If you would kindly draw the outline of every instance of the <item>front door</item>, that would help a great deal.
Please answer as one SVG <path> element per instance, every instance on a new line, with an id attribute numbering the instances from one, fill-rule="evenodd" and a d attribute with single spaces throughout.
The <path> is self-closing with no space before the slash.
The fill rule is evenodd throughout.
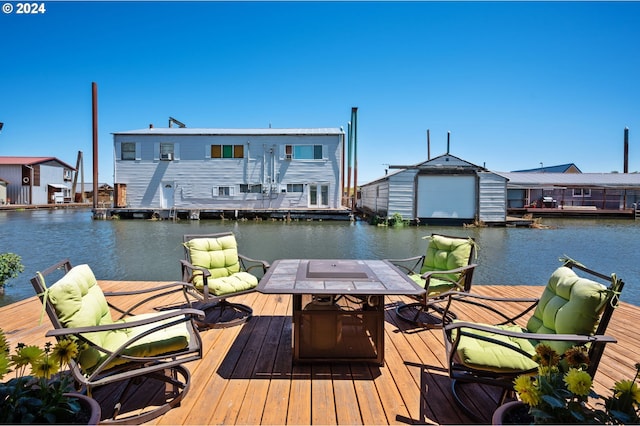
<path id="1" fill-rule="evenodd" d="M 309 184 L 309 207 L 329 207 L 328 193 L 329 195 L 329 186 L 325 184 Z"/>
<path id="2" fill-rule="evenodd" d="M 174 193 L 175 191 L 173 182 L 163 182 L 162 185 L 161 199 L 160 202 L 163 209 L 169 208 L 174 206 Z"/>

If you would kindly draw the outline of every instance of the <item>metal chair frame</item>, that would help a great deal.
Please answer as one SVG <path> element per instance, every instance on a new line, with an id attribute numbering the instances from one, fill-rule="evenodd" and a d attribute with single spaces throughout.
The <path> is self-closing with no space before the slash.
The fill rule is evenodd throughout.
<path id="1" fill-rule="evenodd" d="M 526 352 L 495 339 L 475 334 L 474 331 L 485 331 L 499 335 L 525 339 L 572 342 L 576 345 L 588 346 L 588 354 L 590 362 L 587 372 L 594 377 L 607 343 L 616 343 L 616 339 L 605 334 L 612 315 L 619 302 L 619 296 L 625 283 L 614 275 L 608 276 L 592 270 L 571 259 L 565 259 L 564 266 L 580 270 L 608 283 L 608 297 L 600 317 L 597 328 L 592 335 L 564 334 L 545 334 L 525 332 L 521 333 L 498 329 L 488 326 L 465 321 L 457 321 L 443 326 L 443 333 L 452 393 L 457 404 L 467 415 L 481 422 L 482 418 L 461 396 L 458 388 L 464 383 L 476 383 L 503 388 L 498 405 L 502 404 L 513 392 L 513 380 L 521 374 L 533 373 L 537 370 L 509 372 L 495 372 L 468 367 L 457 358 L 457 348 L 461 338 L 466 336 L 494 343 L 528 356 Z M 516 320 L 533 311 L 538 304 L 540 298 L 503 298 L 478 295 L 466 292 L 453 292 L 447 295 L 448 300 L 444 312 L 445 316 L 453 302 L 468 303 L 491 311 L 503 319 L 498 325 L 516 324 Z M 502 303 L 523 303 L 526 307 L 516 315 L 508 316 L 499 309 L 484 304 L 488 301 Z"/>
<path id="2" fill-rule="evenodd" d="M 194 324 L 194 319 L 204 316 L 202 311 L 190 308 L 162 312 L 145 319 L 96 326 L 69 328 L 64 327 L 51 304 L 46 301 L 47 287 L 44 278 L 56 275 L 64 275 L 72 269 L 70 261 L 65 259 L 44 270 L 30 280 L 41 301 L 54 328 L 46 333 L 46 337 L 53 337 L 58 340 L 71 339 L 89 346 L 106 355 L 106 359 L 89 372 L 84 372 L 74 359 L 69 362 L 71 374 L 79 386 L 79 390 L 92 397 L 95 388 L 122 382 L 128 383 L 114 396 L 112 392 L 108 399 L 116 401 L 113 406 L 105 407 L 101 404 L 103 415 L 101 423 L 112 424 L 138 424 L 150 421 L 177 406 L 188 392 L 190 383 L 190 371 L 182 364 L 202 359 L 202 340 Z M 190 336 L 188 347 L 178 351 L 152 356 L 136 356 L 124 355 L 124 351 L 138 340 L 155 332 L 179 324 L 185 324 Z M 135 311 L 142 306 L 160 297 L 183 291 L 184 283 L 174 283 L 159 286 L 152 289 L 145 289 L 122 292 L 104 292 L 105 297 L 110 308 L 121 315 L 117 318 L 135 317 Z M 149 411 L 141 410 L 135 414 L 120 417 L 122 407 L 131 395 L 129 391 L 135 388 L 135 383 L 146 377 L 163 382 L 173 390 L 166 396 L 169 400 L 159 406 L 155 406 Z M 114 352 L 101 347 L 86 337 L 86 333 L 91 333 L 124 329 L 131 329 L 156 323 L 158 325 L 130 340 Z M 130 297 L 134 295 L 148 295 L 144 300 L 127 309 L 118 308 L 109 298 Z M 112 361 L 120 359 L 126 363 L 113 367 L 109 367 Z M 105 413 L 109 413 L 110 417 L 104 418 Z"/>
<path id="3" fill-rule="evenodd" d="M 194 276 L 194 271 L 201 271 L 203 279 L 203 289 L 199 290 L 192 285 L 184 288 L 185 296 L 190 296 L 198 301 L 196 306 L 206 312 L 206 321 L 201 321 L 197 324 L 202 328 L 224 328 L 243 324 L 253 316 L 253 309 L 249 306 L 244 304 L 229 302 L 227 298 L 255 292 L 255 289 L 246 290 L 220 296 L 210 293 L 207 280 L 211 275 L 208 269 L 192 264 L 189 250 L 184 244 L 185 259 L 180 259 L 182 274 L 182 281 L 192 284 Z M 253 259 L 238 253 L 238 258 L 242 271 L 253 273 L 255 269 L 260 269 L 263 276 L 271 264 L 263 260 Z M 200 238 L 218 238 L 235 234 L 228 232 L 208 234 L 184 234 L 183 243 Z M 223 321 L 224 315 L 231 311 L 231 320 Z"/>
<path id="4" fill-rule="evenodd" d="M 456 318 L 455 313 L 440 306 L 441 302 L 446 300 L 447 296 L 450 292 L 469 292 L 471 288 L 474 269 L 478 265 L 472 262 L 476 254 L 475 241 L 470 237 L 462 237 L 439 234 L 432 234 L 431 237 L 437 235 L 448 238 L 473 241 L 467 265 L 450 270 L 432 271 L 422 274 L 421 278 L 425 281 L 425 288 L 426 292 L 422 295 L 413 297 L 418 301 L 411 303 L 404 303 L 397 306 L 396 311 L 397 316 L 404 320 L 419 327 L 428 328 L 439 328 Z M 400 259 L 389 259 L 395 266 L 409 274 L 419 274 L 425 261 L 426 255 Z M 432 278 L 450 282 L 454 288 L 441 294 L 429 297 L 429 287 Z M 442 276 L 444 274 L 460 274 L 458 280 L 452 280 Z M 440 319 L 431 315 L 430 311 L 435 311 L 439 313 Z"/>

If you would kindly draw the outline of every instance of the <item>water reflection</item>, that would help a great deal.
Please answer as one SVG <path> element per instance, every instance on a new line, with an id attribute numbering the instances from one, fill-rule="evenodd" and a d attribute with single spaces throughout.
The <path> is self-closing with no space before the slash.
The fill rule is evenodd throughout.
<path id="1" fill-rule="evenodd" d="M 271 261 L 281 258 L 396 258 L 413 256 L 424 252 L 427 243 L 421 238 L 433 232 L 474 237 L 479 245 L 478 266 L 474 280 L 475 284 L 544 284 L 553 269 L 558 266 L 558 256 L 567 255 L 603 273 L 615 272 L 627 282 L 622 300 L 640 305 L 640 290 L 636 289 L 635 281 L 640 272 L 637 256 L 640 251 L 640 223 L 624 220 L 544 220 L 553 229 L 503 228 L 416 227 L 398 229 L 370 226 L 366 223 L 328 222 L 286 222 L 182 221 L 178 222 L 137 220 L 109 221 L 94 221 L 89 210 L 40 210 L 19 212 L 0 212 L 0 252 L 14 252 L 22 256 L 25 272 L 12 281 L 0 306 L 34 295 L 28 280 L 34 274 L 61 259 L 70 258 L 73 264 L 89 263 L 99 279 L 128 280 L 178 280 L 180 276 L 179 260 L 183 255 L 181 243 L 183 234 L 234 231 L 244 255 Z"/>

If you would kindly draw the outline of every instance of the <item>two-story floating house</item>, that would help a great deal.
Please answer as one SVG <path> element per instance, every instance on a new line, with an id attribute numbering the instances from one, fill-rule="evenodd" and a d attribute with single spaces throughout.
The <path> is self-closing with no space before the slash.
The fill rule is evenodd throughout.
<path id="1" fill-rule="evenodd" d="M 246 217 L 256 215 L 312 217 L 317 214 L 328 218 L 332 214 L 348 218 L 349 213 L 341 204 L 343 166 L 344 130 L 337 128 L 288 129 L 263 128 L 259 129 L 168 128 L 151 128 L 114 133 L 114 191 L 114 214 L 155 215 L 189 214 L 192 218 L 204 216 Z"/>

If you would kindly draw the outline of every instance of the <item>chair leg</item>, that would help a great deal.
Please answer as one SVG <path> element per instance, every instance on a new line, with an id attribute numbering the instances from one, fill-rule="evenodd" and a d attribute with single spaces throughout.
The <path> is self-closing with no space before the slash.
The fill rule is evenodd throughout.
<path id="1" fill-rule="evenodd" d="M 230 302 L 226 299 L 222 299 L 213 304 L 198 306 L 198 309 L 202 309 L 205 313 L 205 320 L 195 320 L 199 329 L 220 328 L 226 328 L 242 324 L 246 322 L 252 317 L 253 313 L 252 308 L 243 304 Z"/>
<path id="2" fill-rule="evenodd" d="M 444 324 L 451 322 L 451 320 L 455 319 L 455 315 L 449 311 L 446 317 L 443 317 L 444 313 L 444 309 L 433 302 L 430 302 L 425 304 L 421 302 L 416 302 L 412 303 L 399 305 L 396 309 L 397 316 L 405 321 L 420 327 L 429 328 L 442 328 Z M 434 315 L 431 311 L 439 312 L 440 316 Z"/>
<path id="3" fill-rule="evenodd" d="M 451 389 L 452 395 L 456 403 L 468 417 L 479 423 L 483 423 L 487 421 L 479 414 L 477 410 L 472 409 L 459 394 L 459 388 L 464 382 L 455 379 L 451 379 Z M 506 402 L 508 396 L 512 396 L 513 392 L 513 388 L 502 388 L 501 394 L 497 404 L 494 409 Z M 491 410 L 492 413 L 495 410 Z"/>
<path id="4" fill-rule="evenodd" d="M 100 424 L 143 424 L 164 414 L 173 408 L 179 405 L 188 392 L 190 385 L 190 372 L 186 367 L 179 365 L 168 369 L 150 374 L 146 376 L 135 377 L 127 380 L 126 383 L 118 382 L 93 389 L 92 395 L 101 405 L 103 412 Z M 155 398 L 147 404 L 140 398 L 158 391 L 161 401 Z M 125 388 L 118 391 L 118 387 Z M 146 407 L 153 407 L 148 411 Z"/>

